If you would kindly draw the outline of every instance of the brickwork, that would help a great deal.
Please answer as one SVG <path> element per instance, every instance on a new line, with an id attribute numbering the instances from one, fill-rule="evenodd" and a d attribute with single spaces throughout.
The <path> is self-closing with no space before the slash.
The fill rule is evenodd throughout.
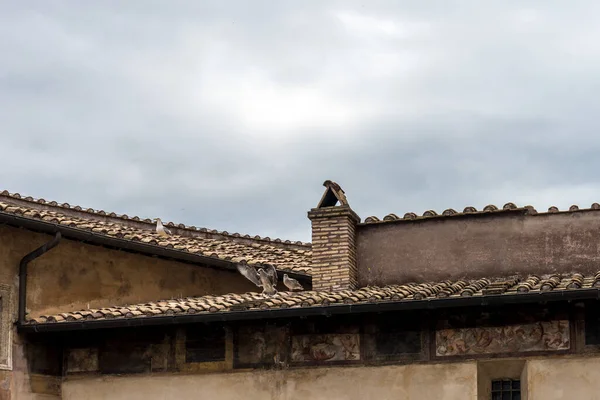
<path id="1" fill-rule="evenodd" d="M 351 290 L 357 288 L 358 279 L 356 256 L 356 226 L 360 220 L 357 214 L 348 206 L 335 206 L 312 209 L 307 215 L 312 223 L 312 290 L 323 291 Z"/>

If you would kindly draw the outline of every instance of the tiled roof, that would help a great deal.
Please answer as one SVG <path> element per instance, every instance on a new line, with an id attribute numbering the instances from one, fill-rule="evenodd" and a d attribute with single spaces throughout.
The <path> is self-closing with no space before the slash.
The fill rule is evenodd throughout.
<path id="1" fill-rule="evenodd" d="M 172 316 L 196 314 L 225 313 L 233 311 L 267 310 L 287 308 L 308 308 L 320 306 L 393 302 L 408 302 L 418 300 L 430 300 L 434 302 L 438 300 L 469 297 L 480 297 L 486 295 L 517 296 L 522 293 L 562 292 L 596 288 L 600 288 L 600 271 L 593 276 L 586 276 L 576 273 L 567 275 L 529 276 L 524 279 L 513 277 L 508 278 L 449 281 L 433 283 L 393 285 L 382 287 L 367 287 L 352 291 L 348 290 L 333 292 L 318 291 L 294 292 L 280 292 L 272 297 L 265 297 L 259 293 L 231 294 L 215 296 L 192 297 L 139 304 L 94 309 L 43 316 L 29 320 L 27 324 L 55 323 L 114 319 L 151 318 L 157 316 Z"/>
<path id="2" fill-rule="evenodd" d="M 366 217 L 363 224 L 372 224 L 388 222 L 401 221 L 421 220 L 425 219 L 451 217 L 469 215 L 497 214 L 509 212 L 521 212 L 530 215 L 534 215 L 547 214 L 584 211 L 595 210 L 600 210 L 600 203 L 593 203 L 590 208 L 580 208 L 576 205 L 572 205 L 568 210 L 561 211 L 555 206 L 550 206 L 547 212 L 539 213 L 530 205 L 519 207 L 512 203 L 507 203 L 501 208 L 491 204 L 486 206 L 482 210 L 478 210 L 474 207 L 465 207 L 462 213 L 453 209 L 446 209 L 440 214 L 433 210 L 427 210 L 420 216 L 412 212 L 406 213 L 401 217 L 392 213 L 387 215 L 381 219 L 375 216 Z"/>
<path id="3" fill-rule="evenodd" d="M 83 209 L 77 206 L 72 207 L 66 203 L 59 205 L 55 202 L 47 202 L 42 199 L 36 200 L 30 197 L 22 198 L 18 193 L 12 194 L 5 191 L 0 194 L 0 212 L 15 215 L 33 220 L 39 220 L 105 235 L 159 247 L 168 248 L 222 260 L 237 262 L 245 260 L 250 264 L 271 264 L 280 270 L 310 275 L 311 251 L 310 243 L 284 241 L 277 239 L 264 238 L 192 227 L 181 224 L 164 223 L 174 234 L 168 237 L 161 237 L 155 233 L 155 223 L 148 219 L 142 220 L 138 217 L 132 217 L 88 209 Z"/>

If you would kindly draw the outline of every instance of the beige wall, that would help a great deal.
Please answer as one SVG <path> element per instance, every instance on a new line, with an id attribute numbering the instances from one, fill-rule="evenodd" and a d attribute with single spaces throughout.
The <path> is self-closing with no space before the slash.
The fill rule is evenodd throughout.
<path id="1" fill-rule="evenodd" d="M 236 272 L 206 268 L 136 254 L 117 251 L 63 239 L 58 246 L 29 265 L 27 307 L 31 316 L 95 307 L 151 301 L 174 297 L 256 290 L 257 288 Z M 25 348 L 13 327 L 12 359 L 13 371 L 0 370 L 0 400 L 47 400 L 60 398 L 60 378 L 29 374 L 30 367 L 25 356 Z M 1 323 L 11 324 L 17 319 L 18 277 L 18 265 L 23 256 L 52 239 L 51 236 L 0 225 L 0 283 L 12 287 L 12 304 L 2 304 L 11 308 L 12 319 Z"/>
<path id="2" fill-rule="evenodd" d="M 367 399 L 390 400 L 476 400 L 476 364 L 472 362 L 447 364 L 370 367 L 360 367 L 316 368 L 280 371 L 241 372 L 237 373 L 176 376 L 114 377 L 70 379 L 63 383 L 63 400 L 98 400 L 103 399 L 122 400 L 184 399 L 208 398 L 222 400 L 254 399 L 259 400 L 307 400 Z"/>
<path id="3" fill-rule="evenodd" d="M 32 317 L 47 314 L 81 309 L 108 306 L 146 302 L 175 297 L 238 292 L 257 291 L 256 287 L 236 272 L 202 267 L 131 253 L 113 250 L 63 239 L 58 246 L 29 264 L 27 307 Z M 0 225 L 0 283 L 14 284 L 17 276 L 19 261 L 23 256 L 51 239 L 51 236 Z"/>
<path id="4" fill-rule="evenodd" d="M 263 371 L 184 375 L 164 375 L 115 377 L 111 376 L 68 378 L 62 385 L 63 400 L 134 400 L 210 398 L 221 400 L 236 400 L 240 398 L 263 400 L 331 400 L 336 399 L 361 400 L 373 398 L 381 400 L 473 400 L 489 398 L 489 389 L 478 392 L 478 373 L 494 379 L 504 377 L 521 378 L 524 392 L 521 398 L 529 400 L 600 400 L 600 357 L 568 357 L 534 358 L 526 361 L 510 360 L 482 361 L 484 367 L 497 363 L 492 374 L 478 369 L 477 362 L 371 367 L 322 367 L 280 371 Z M 524 366 L 523 371 L 507 371 L 519 364 Z"/>
<path id="5" fill-rule="evenodd" d="M 527 361 L 527 384 L 529 391 L 528 400 L 562 400 L 566 399 L 579 400 L 600 400 L 600 357 L 591 357 L 587 358 L 565 359 L 539 359 Z"/>

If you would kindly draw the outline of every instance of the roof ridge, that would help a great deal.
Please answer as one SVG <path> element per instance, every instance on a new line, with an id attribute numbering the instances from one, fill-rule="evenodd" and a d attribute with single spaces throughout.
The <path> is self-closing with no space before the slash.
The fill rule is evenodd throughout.
<path id="1" fill-rule="evenodd" d="M 370 216 L 366 218 L 362 224 L 372 224 L 397 221 L 416 220 L 421 220 L 435 218 L 443 218 L 455 216 L 470 215 L 479 215 L 500 213 L 509 212 L 521 212 L 527 215 L 544 215 L 558 213 L 571 213 L 581 211 L 600 210 L 600 203 L 594 203 L 588 208 L 580 208 L 576 205 L 570 206 L 568 210 L 561 211 L 558 207 L 554 206 L 549 207 L 547 212 L 538 212 L 533 206 L 529 205 L 518 207 L 515 203 L 509 202 L 500 208 L 492 204 L 488 204 L 480 211 L 474 207 L 470 206 L 465 207 L 462 212 L 457 211 L 451 208 L 445 210 L 440 214 L 433 210 L 427 210 L 420 216 L 412 212 L 406 212 L 402 218 L 396 214 L 392 213 L 386 215 L 381 220 L 376 216 Z"/>
<path id="2" fill-rule="evenodd" d="M 11 193 L 4 189 L 0 194 L 0 198 L 4 197 L 14 201 L 30 203 L 38 207 L 41 206 L 63 210 L 67 210 L 70 212 L 83 213 L 99 217 L 118 219 L 124 221 L 133 221 L 137 223 L 145 223 L 151 225 L 156 225 L 149 217 L 143 219 L 137 216 L 130 217 L 126 214 L 119 214 L 102 210 L 95 210 L 92 208 L 84 208 L 78 205 L 72 206 L 68 203 L 59 203 L 56 201 L 48 201 L 42 198 L 37 199 L 30 196 L 23 196 L 17 192 Z M 202 227 L 191 226 L 180 223 L 175 223 L 170 221 L 163 224 L 167 227 L 180 229 L 185 231 L 206 233 L 216 235 L 233 238 L 242 238 L 248 240 L 276 245 L 281 244 L 308 247 L 312 246 L 310 242 L 283 240 L 279 238 L 262 237 L 258 235 L 241 234 L 236 232 L 230 233 L 226 231 L 219 231 L 215 229 L 210 229 Z"/>

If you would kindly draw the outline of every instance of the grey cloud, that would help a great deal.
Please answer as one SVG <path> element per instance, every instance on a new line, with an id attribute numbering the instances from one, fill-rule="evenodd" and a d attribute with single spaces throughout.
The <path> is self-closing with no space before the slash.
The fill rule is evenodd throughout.
<path id="1" fill-rule="evenodd" d="M 595 98 L 600 84 L 600 53 L 595 42 L 600 32 L 595 19 L 600 5 L 590 1 L 518 2 L 433 1 L 428 3 L 385 1 L 169 1 L 122 2 L 32 1 L 26 4 L 0 0 L 0 134 L 5 168 L 0 171 L 1 189 L 144 217 L 160 216 L 176 222 L 266 236 L 310 240 L 306 211 L 318 203 L 325 178 L 340 181 L 352 205 L 361 216 L 474 206 L 512 201 L 544 209 L 550 205 L 590 204 L 598 198 L 598 103 Z M 297 117 L 298 121 L 270 126 L 267 121 Z"/>

